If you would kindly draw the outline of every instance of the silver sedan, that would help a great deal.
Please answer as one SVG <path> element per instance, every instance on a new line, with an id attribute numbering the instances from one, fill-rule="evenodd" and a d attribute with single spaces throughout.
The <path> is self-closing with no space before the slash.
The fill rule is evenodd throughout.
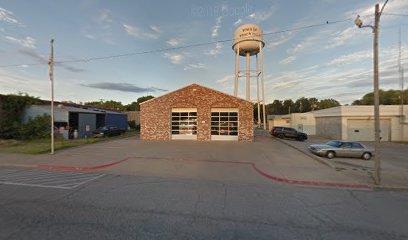
<path id="1" fill-rule="evenodd" d="M 373 150 L 368 148 L 364 145 L 360 143 L 347 141 L 334 140 L 328 142 L 324 144 L 314 144 L 309 146 L 308 149 L 313 153 L 320 156 L 324 156 L 330 159 L 337 157 L 354 157 L 361 158 L 365 160 L 369 160 L 373 155 Z"/>

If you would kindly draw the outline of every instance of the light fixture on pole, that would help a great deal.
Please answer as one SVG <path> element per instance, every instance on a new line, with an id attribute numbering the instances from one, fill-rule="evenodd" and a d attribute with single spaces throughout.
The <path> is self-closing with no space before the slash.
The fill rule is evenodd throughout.
<path id="1" fill-rule="evenodd" d="M 373 47 L 374 57 L 373 61 L 374 75 L 373 83 L 374 87 L 374 124 L 375 142 L 374 146 L 375 150 L 374 157 L 374 170 L 375 168 L 374 176 L 375 184 L 380 185 L 381 181 L 381 172 L 380 149 L 380 120 L 379 97 L 379 88 L 378 55 L 378 47 L 379 25 L 380 17 L 386 4 L 387 4 L 388 0 L 386 0 L 380 11 L 379 7 L 379 3 L 375 5 L 375 17 L 374 26 L 370 25 L 364 25 L 359 15 L 356 17 L 355 22 L 356 26 L 360 28 L 370 27 L 373 31 L 374 35 L 373 42 Z"/>

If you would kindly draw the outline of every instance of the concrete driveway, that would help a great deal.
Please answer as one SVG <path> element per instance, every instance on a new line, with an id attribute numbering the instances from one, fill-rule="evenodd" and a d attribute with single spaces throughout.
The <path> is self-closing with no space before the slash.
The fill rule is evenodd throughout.
<path id="1" fill-rule="evenodd" d="M 278 182 L 307 184 L 314 183 L 326 183 L 351 184 L 371 184 L 370 180 L 366 178 L 360 178 L 346 175 L 331 168 L 269 136 L 256 136 L 254 143 L 236 142 L 214 142 L 172 141 L 163 142 L 155 141 L 141 141 L 136 137 L 106 142 L 60 151 L 53 155 L 42 155 L 36 156 L 22 155 L 0 155 L 0 164 L 31 164 L 31 166 L 45 165 L 71 167 L 76 169 L 85 168 L 89 170 L 103 169 L 104 172 L 125 175 L 165 177 L 175 177 L 193 179 L 202 179 L 218 181 L 231 181 L 243 183 L 274 183 Z M 103 166 L 99 168 L 94 166 Z"/>

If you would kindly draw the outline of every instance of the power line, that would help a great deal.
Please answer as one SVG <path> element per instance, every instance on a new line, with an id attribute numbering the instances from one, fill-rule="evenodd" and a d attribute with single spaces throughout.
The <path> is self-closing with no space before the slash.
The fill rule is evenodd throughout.
<path id="1" fill-rule="evenodd" d="M 179 50 L 189 48 L 199 47 L 221 43 L 230 42 L 234 41 L 234 39 L 227 39 L 223 40 L 213 41 L 208 42 L 193 44 L 185 45 L 177 47 L 162 48 L 156 49 L 137 52 L 131 52 L 122 54 L 94 57 L 85 58 L 69 60 L 55 61 L 55 64 L 72 63 L 81 63 L 79 62 L 85 63 L 93 61 L 110 59 L 117 58 L 132 56 L 149 54 Z M 327 21 L 323 23 L 315 24 L 293 28 L 289 28 L 289 29 L 272 32 L 263 33 L 264 36 L 268 36 L 273 35 L 290 32 L 298 31 L 313 28 L 336 24 L 346 22 L 352 20 L 352 18 L 345 19 L 332 21 Z M 27 64 L 20 64 L 0 65 L 0 68 L 15 67 L 28 66 L 32 66 L 47 65 L 47 63 L 29 63 Z"/>
<path id="2" fill-rule="evenodd" d="M 385 15 L 398 16 L 403 17 L 408 17 L 408 14 L 393 13 L 383 13 L 383 15 Z"/>

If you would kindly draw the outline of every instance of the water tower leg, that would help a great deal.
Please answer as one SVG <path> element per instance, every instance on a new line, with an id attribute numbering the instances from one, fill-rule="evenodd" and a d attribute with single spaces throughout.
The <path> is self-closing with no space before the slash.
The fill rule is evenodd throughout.
<path id="1" fill-rule="evenodd" d="M 266 117 L 266 110 L 265 103 L 266 105 L 264 90 L 264 72 L 263 57 L 262 44 L 260 41 L 260 58 L 261 72 L 261 76 L 262 92 L 263 110 L 263 114 L 264 130 L 268 129 L 267 128 Z"/>
<path id="2" fill-rule="evenodd" d="M 257 127 L 260 128 L 261 128 L 261 124 L 260 111 L 260 99 L 259 78 L 259 67 L 258 58 L 258 54 L 256 54 L 256 66 L 257 82 Z"/>
<path id="3" fill-rule="evenodd" d="M 237 47 L 235 63 L 235 74 L 234 91 L 234 96 L 237 97 L 238 95 L 238 85 L 239 69 L 239 56 L 240 48 L 238 43 Z"/>
<path id="4" fill-rule="evenodd" d="M 246 54 L 246 100 L 250 101 L 250 54 L 248 51 Z"/>

